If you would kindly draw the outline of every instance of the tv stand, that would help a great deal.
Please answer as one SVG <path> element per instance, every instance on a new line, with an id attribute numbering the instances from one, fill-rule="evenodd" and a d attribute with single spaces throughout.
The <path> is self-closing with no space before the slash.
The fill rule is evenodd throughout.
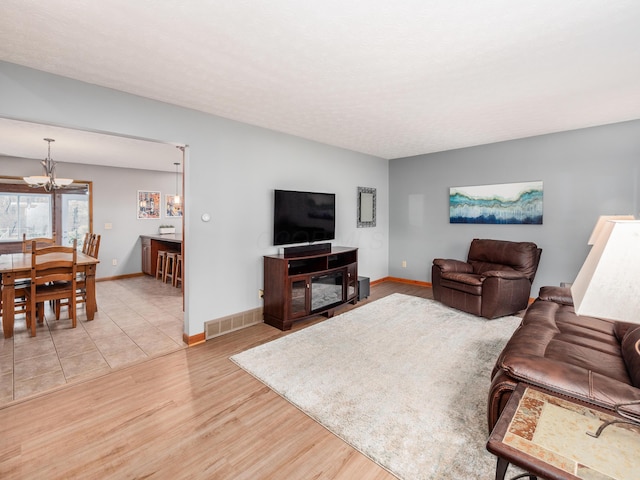
<path id="1" fill-rule="evenodd" d="M 292 257 L 287 254 L 264 256 L 264 322 L 282 330 L 289 330 L 294 322 L 320 314 L 332 316 L 336 308 L 347 303 L 356 304 L 358 296 L 357 248 L 343 247 L 334 247 L 329 244 L 329 251 L 301 252 Z"/>

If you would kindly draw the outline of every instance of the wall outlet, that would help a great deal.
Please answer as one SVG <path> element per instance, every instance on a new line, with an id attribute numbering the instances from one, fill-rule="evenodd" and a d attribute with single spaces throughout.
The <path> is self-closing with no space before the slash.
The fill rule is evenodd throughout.
<path id="1" fill-rule="evenodd" d="M 406 260 L 403 260 L 402 263 L 402 268 L 406 268 L 407 267 L 407 263 Z"/>
<path id="2" fill-rule="evenodd" d="M 258 298 L 263 298 L 264 296 L 264 290 L 262 289 L 258 289 Z"/>
<path id="3" fill-rule="evenodd" d="M 105 230 L 109 230 L 112 229 L 112 223 L 105 223 L 104 228 Z"/>
<path id="4" fill-rule="evenodd" d="M 112 259 L 112 265 L 115 266 L 117 265 L 117 259 Z"/>

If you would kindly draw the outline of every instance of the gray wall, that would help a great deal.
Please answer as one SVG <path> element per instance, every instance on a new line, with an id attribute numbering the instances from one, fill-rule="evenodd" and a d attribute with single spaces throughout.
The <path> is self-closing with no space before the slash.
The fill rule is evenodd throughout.
<path id="1" fill-rule="evenodd" d="M 174 225 L 178 233 L 182 230 L 181 219 L 177 217 L 173 218 L 166 218 L 163 213 L 161 219 L 137 220 L 137 190 L 161 191 L 163 198 L 165 194 L 173 194 L 175 189 L 175 173 L 59 162 L 56 169 L 58 176 L 84 180 L 91 180 L 93 184 L 93 232 L 101 235 L 101 243 L 99 255 L 101 262 L 97 268 L 96 277 L 101 278 L 141 272 L 141 248 L 139 236 L 143 234 L 157 234 L 159 225 Z M 42 168 L 38 160 L 9 158 L 0 156 L 1 175 L 20 176 L 41 174 Z M 105 230 L 106 223 L 112 224 L 112 229 Z M 118 265 L 112 265 L 114 258 Z M 135 164 L 135 159 L 131 159 L 131 163 Z"/>
<path id="2" fill-rule="evenodd" d="M 437 257 L 465 259 L 472 238 L 492 238 L 519 241 L 533 241 L 544 249 L 531 296 L 536 296 L 540 286 L 573 281 L 588 252 L 587 241 L 599 214 L 638 214 L 640 210 L 639 178 L 640 150 L 640 120 L 616 124 L 394 160 L 390 161 L 390 237 L 389 272 L 393 276 L 431 282 L 431 261 Z M 542 180 L 544 188 L 544 225 L 475 225 L 449 224 L 448 187 L 507 183 Z M 402 260 L 407 261 L 407 268 L 402 268 Z"/>
<path id="3" fill-rule="evenodd" d="M 271 244 L 273 188 L 328 191 L 335 193 L 337 200 L 337 245 L 360 247 L 360 273 L 374 279 L 386 276 L 388 269 L 388 162 L 382 159 L 337 148 L 198 112 L 45 73 L 0 61 L 0 116 L 70 127 L 127 135 L 190 146 L 185 165 L 185 232 L 186 242 L 185 271 L 185 303 L 186 333 L 191 336 L 202 333 L 206 321 L 259 307 L 258 289 L 262 287 L 262 255 L 278 252 Z M 378 188 L 377 228 L 356 229 L 356 195 L 358 186 Z M 200 221 L 203 212 L 211 215 L 211 222 Z M 115 195 L 120 191 L 115 183 L 110 191 Z"/>

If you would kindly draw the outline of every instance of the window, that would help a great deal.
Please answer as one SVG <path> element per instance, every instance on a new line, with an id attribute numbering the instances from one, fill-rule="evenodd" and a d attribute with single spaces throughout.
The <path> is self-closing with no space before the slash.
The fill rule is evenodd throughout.
<path id="1" fill-rule="evenodd" d="M 61 245 L 72 245 L 74 239 L 77 239 L 77 247 L 81 248 L 85 234 L 89 231 L 89 201 L 87 194 L 62 194 L 62 210 L 61 214 L 62 222 L 62 234 Z"/>
<path id="2" fill-rule="evenodd" d="M 52 199 L 50 195 L 18 193 L 0 193 L 0 241 L 22 241 L 23 232 L 27 234 L 27 238 L 46 237 L 52 237 Z"/>
<path id="3" fill-rule="evenodd" d="M 0 176 L 0 254 L 20 252 L 23 234 L 30 238 L 48 237 L 56 239 L 56 243 L 63 245 L 72 245 L 74 239 L 78 239 L 78 247 L 82 247 L 85 233 L 92 231 L 92 182 L 88 181 L 76 180 L 66 188 L 47 192 L 40 188 L 31 188 L 19 177 Z"/>

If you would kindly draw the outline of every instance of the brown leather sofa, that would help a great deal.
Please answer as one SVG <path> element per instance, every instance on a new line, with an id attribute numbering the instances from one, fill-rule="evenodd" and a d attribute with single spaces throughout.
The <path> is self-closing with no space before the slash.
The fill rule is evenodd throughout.
<path id="1" fill-rule="evenodd" d="M 499 356 L 494 367 L 488 401 L 488 429 L 492 430 L 516 385 L 520 382 L 593 405 L 613 410 L 616 404 L 640 401 L 640 325 L 629 323 L 575 315 L 570 289 L 558 287 L 542 287 L 538 297 L 528 308 L 519 327 L 514 333 Z M 640 419 L 640 405 L 621 408 L 624 412 Z"/>
<path id="2" fill-rule="evenodd" d="M 434 299 L 454 308 L 490 319 L 515 313 L 527 307 L 532 283 L 536 273 L 542 250 L 533 242 L 516 242 L 487 239 L 474 239 L 471 243 L 466 262 L 458 260 L 437 258 L 433 260 L 432 273 L 432 283 Z"/>

